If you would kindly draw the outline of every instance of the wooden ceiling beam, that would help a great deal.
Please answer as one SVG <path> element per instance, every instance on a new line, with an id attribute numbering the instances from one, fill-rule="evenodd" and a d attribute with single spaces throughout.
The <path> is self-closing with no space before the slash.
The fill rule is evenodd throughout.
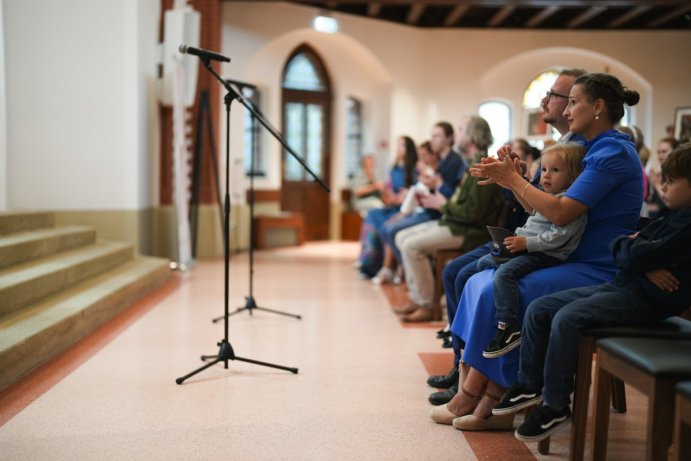
<path id="1" fill-rule="evenodd" d="M 514 6 L 504 6 L 488 21 L 487 26 L 492 27 L 497 27 L 502 23 L 515 11 L 516 7 Z"/>
<path id="2" fill-rule="evenodd" d="M 424 11 L 427 5 L 423 3 L 413 3 L 411 6 L 407 16 L 406 21 L 409 24 L 416 24 Z"/>
<path id="3" fill-rule="evenodd" d="M 369 3 L 368 6 L 367 12 L 368 16 L 372 17 L 376 17 L 378 16 L 381 9 L 381 4 L 379 3 Z"/>
<path id="4" fill-rule="evenodd" d="M 550 6 L 545 8 L 535 15 L 524 24 L 524 26 L 530 28 L 535 27 L 543 22 L 548 18 L 560 10 L 561 8 L 557 6 Z"/>
<path id="5" fill-rule="evenodd" d="M 458 4 L 454 8 L 445 19 L 443 25 L 446 26 L 453 26 L 457 24 L 460 19 L 464 16 L 466 12 L 470 9 L 470 5 L 464 5 Z"/>
<path id="6" fill-rule="evenodd" d="M 634 8 L 627 13 L 620 16 L 609 23 L 607 27 L 614 28 L 619 27 L 646 12 L 652 8 L 652 6 L 646 5 L 642 5 Z"/>
<path id="7" fill-rule="evenodd" d="M 566 28 L 575 28 L 581 25 L 599 14 L 600 14 L 609 8 L 605 6 L 592 6 L 587 10 L 582 13 L 578 16 L 566 24 Z"/>
<path id="8" fill-rule="evenodd" d="M 536 8 L 553 6 L 558 2 L 558 6 L 563 8 L 567 7 L 582 8 L 601 5 L 607 7 L 624 7 L 647 6 L 657 7 L 683 5 L 689 4 L 684 0 L 557 0 L 445 0 L 377 0 L 377 3 L 384 5 L 408 5 L 419 4 L 427 6 L 431 5 L 444 6 L 451 6 L 503 7 L 510 3 L 514 7 L 531 7 Z M 340 5 L 355 4 L 363 4 L 370 3 L 363 0 L 340 0 L 336 2 Z M 309 5 L 316 5 L 323 4 L 325 1 L 313 0 L 298 0 L 290 3 L 299 3 Z M 242 1 L 248 0 L 221 0 L 225 2 Z M 259 2 L 265 0 L 253 0 Z"/>
<path id="9" fill-rule="evenodd" d="M 646 26 L 650 28 L 657 27 L 679 16 L 691 11 L 691 4 L 687 3 L 664 15 L 649 22 Z"/>

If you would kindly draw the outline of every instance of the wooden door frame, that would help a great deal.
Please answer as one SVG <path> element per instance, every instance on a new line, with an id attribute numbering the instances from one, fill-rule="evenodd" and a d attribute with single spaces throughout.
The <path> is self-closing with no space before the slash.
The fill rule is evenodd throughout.
<path id="1" fill-rule="evenodd" d="M 309 44 L 301 44 L 290 54 L 284 66 L 281 81 L 281 124 L 283 133 L 286 133 L 286 112 L 285 107 L 287 103 L 292 102 L 302 104 L 318 104 L 324 108 L 323 131 L 323 145 L 321 162 L 322 166 L 320 177 L 327 185 L 330 181 L 332 164 L 331 160 L 332 146 L 332 101 L 333 97 L 331 81 L 322 58 Z M 315 91 L 290 89 L 283 88 L 283 83 L 288 64 L 296 55 L 304 53 L 308 55 L 320 77 L 325 84 L 327 91 Z M 285 190 L 284 170 L 285 166 L 285 150 L 281 148 L 281 191 Z M 327 208 L 326 212 L 327 222 L 327 234 L 330 227 L 330 200 L 327 196 Z M 285 210 L 286 199 L 285 194 L 281 193 L 281 208 Z"/>

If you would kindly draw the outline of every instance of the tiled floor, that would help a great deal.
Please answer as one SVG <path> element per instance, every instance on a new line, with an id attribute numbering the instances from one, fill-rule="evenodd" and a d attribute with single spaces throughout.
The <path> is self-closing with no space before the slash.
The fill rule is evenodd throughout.
<path id="1" fill-rule="evenodd" d="M 551 457 L 536 455 L 534 445 L 522 445 L 509 433 L 466 434 L 429 421 L 425 380 L 429 372 L 446 372 L 452 359 L 433 334 L 438 325 L 404 329 L 390 308 L 390 301 L 405 299 L 400 290 L 382 289 L 359 279 L 352 266 L 358 247 L 352 243 L 321 243 L 255 253 L 254 296 L 258 305 L 302 315 L 302 321 L 266 312 L 242 312 L 229 318 L 229 338 L 237 356 L 299 368 L 298 374 L 237 361 L 216 365 L 176 386 L 175 379 L 203 365 L 198 356 L 217 353 L 216 343 L 224 336 L 224 322 L 212 323 L 211 319 L 223 314 L 223 261 L 203 262 L 116 319 L 98 333 L 14 387 L 0 393 L 0 460 L 71 459 L 232 459 L 243 460 L 268 459 L 487 460 L 567 459 L 568 429 L 553 436 Z M 610 448 L 611 459 L 641 460 L 646 401 L 628 388 L 629 415 L 613 415 Z M 242 253 L 231 260 L 230 311 L 244 305 L 248 290 L 248 256 Z"/>

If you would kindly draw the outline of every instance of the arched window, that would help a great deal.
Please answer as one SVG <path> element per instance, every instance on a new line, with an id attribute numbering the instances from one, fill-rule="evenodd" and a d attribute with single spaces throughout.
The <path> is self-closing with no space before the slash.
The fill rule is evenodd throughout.
<path id="1" fill-rule="evenodd" d="M 307 50 L 293 56 L 286 67 L 283 83 L 283 88 L 296 90 L 319 91 L 325 91 L 326 87 L 323 76 L 320 71 L 320 66 L 314 55 Z"/>
<path id="2" fill-rule="evenodd" d="M 357 99 L 353 97 L 348 97 L 346 101 L 347 114 L 346 119 L 346 173 L 348 178 L 352 178 L 356 173 L 361 163 L 363 154 L 362 149 L 362 103 Z"/>
<path id="3" fill-rule="evenodd" d="M 523 128 L 522 132 L 524 137 L 533 145 L 539 148 L 542 148 L 546 140 L 551 139 L 557 140 L 560 136 L 559 132 L 543 121 L 541 109 L 541 100 L 550 89 L 558 75 L 558 71 L 554 70 L 550 70 L 542 73 L 530 82 L 523 96 Z"/>
<path id="4" fill-rule="evenodd" d="M 284 68 L 282 83 L 283 133 L 288 144 L 312 171 L 328 185 L 330 181 L 331 125 L 331 101 L 332 97 L 330 80 L 323 61 L 310 45 L 304 44 L 293 51 L 289 57 Z M 306 240 L 317 240 L 329 238 L 329 207 L 328 196 L 314 180 L 310 174 L 288 151 L 284 149 L 282 161 L 282 182 L 281 205 L 283 210 L 301 212 L 305 216 L 306 232 Z"/>
<path id="5" fill-rule="evenodd" d="M 297 49 L 289 60 L 285 68 L 283 81 L 284 117 L 285 133 L 287 142 L 305 161 L 310 168 L 323 179 L 325 173 L 327 132 L 325 130 L 330 103 L 329 83 L 321 61 L 311 48 L 304 45 Z M 295 158 L 286 152 L 284 156 L 283 174 L 284 180 L 293 181 L 309 180 L 309 175 Z"/>
<path id="6" fill-rule="evenodd" d="M 489 155 L 495 156 L 498 148 L 510 141 L 511 135 L 511 110 L 508 104 L 497 101 L 488 101 L 481 104 L 478 109 L 479 116 L 483 118 L 489 123 L 494 139 L 494 143 L 488 150 Z"/>

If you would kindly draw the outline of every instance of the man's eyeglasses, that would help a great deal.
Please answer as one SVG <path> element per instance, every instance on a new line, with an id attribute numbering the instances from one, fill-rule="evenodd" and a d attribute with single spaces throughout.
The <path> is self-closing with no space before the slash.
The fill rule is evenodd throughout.
<path id="1" fill-rule="evenodd" d="M 567 99 L 570 97 L 568 95 L 564 95 L 550 91 L 547 91 L 546 94 L 547 102 L 549 102 L 550 98 L 553 97 L 559 97 Z"/>

